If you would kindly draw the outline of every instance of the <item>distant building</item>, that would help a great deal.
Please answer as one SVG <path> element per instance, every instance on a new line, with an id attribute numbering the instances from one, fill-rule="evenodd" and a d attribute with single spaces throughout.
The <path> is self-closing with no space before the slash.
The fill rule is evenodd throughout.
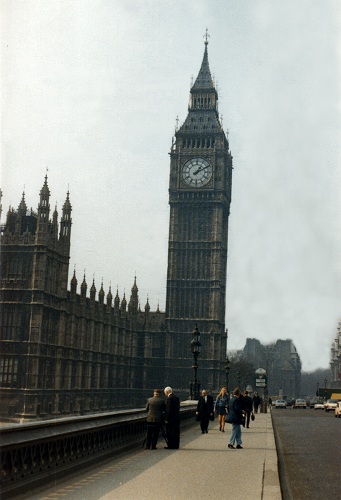
<path id="1" fill-rule="evenodd" d="M 330 388 L 341 388 L 341 319 L 338 323 L 337 332 L 335 340 L 332 345 L 331 352 L 331 359 L 330 363 L 331 369 L 331 381 Z"/>
<path id="2" fill-rule="evenodd" d="M 263 368 L 267 371 L 268 379 L 268 392 L 269 396 L 282 394 L 288 398 L 295 398 L 300 396 L 301 374 L 301 363 L 300 358 L 291 339 L 281 340 L 277 340 L 274 344 L 262 345 L 259 340 L 252 338 L 248 338 L 242 353 L 243 358 L 252 363 L 257 367 Z"/>

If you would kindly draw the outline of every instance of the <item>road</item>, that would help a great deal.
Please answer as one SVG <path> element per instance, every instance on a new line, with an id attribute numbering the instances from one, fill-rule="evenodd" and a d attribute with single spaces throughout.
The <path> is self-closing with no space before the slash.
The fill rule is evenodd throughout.
<path id="1" fill-rule="evenodd" d="M 286 408 L 288 409 L 273 409 L 272 413 L 279 464 L 279 469 L 283 500 L 302 500 L 316 498 L 324 499 L 331 498 L 340 498 L 341 484 L 341 419 L 334 416 L 334 412 L 327 413 L 323 410 Z"/>

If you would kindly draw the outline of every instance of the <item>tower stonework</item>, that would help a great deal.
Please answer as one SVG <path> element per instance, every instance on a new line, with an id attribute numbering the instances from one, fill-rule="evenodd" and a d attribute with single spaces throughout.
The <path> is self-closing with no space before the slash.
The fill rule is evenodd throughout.
<path id="1" fill-rule="evenodd" d="M 199 358 L 198 379 L 202 387 L 216 391 L 223 383 L 225 378 L 224 365 L 226 354 L 225 309 L 228 225 L 231 197 L 232 169 L 232 159 L 228 139 L 223 130 L 218 111 L 218 94 L 210 72 L 206 37 L 203 61 L 198 75 L 190 91 L 190 101 L 187 117 L 181 127 L 176 131 L 170 154 L 169 204 L 170 209 L 166 310 L 166 323 L 167 337 L 165 349 L 165 376 L 173 386 L 182 389 L 188 388 L 193 374 L 191 368 L 193 358 L 190 349 L 191 333 L 197 324 L 201 334 L 201 352 Z"/>

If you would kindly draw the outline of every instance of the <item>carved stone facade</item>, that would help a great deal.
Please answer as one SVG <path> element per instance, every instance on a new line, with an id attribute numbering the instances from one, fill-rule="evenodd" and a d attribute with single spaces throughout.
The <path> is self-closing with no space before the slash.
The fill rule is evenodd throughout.
<path id="1" fill-rule="evenodd" d="M 206 39 L 203 61 L 198 75 L 190 91 L 190 102 L 187 117 L 182 126 L 176 131 L 171 150 L 169 192 L 170 216 L 168 258 L 166 313 L 166 326 L 167 330 L 165 359 L 166 373 L 176 377 L 176 385 L 183 388 L 188 387 L 190 382 L 188 368 L 193 362 L 190 349 L 191 334 L 197 323 L 201 336 L 201 352 L 198 360 L 199 366 L 199 381 L 202 387 L 216 391 L 224 384 L 227 335 L 225 329 L 226 274 L 227 260 L 228 218 L 230 210 L 232 177 L 232 158 L 228 140 L 223 130 L 218 111 L 218 94 L 210 72 Z"/>
<path id="2" fill-rule="evenodd" d="M 0 412 L 2 416 L 22 418 L 83 413 L 110 410 L 115 408 L 143 404 L 153 387 L 158 387 L 163 382 L 164 314 L 158 310 L 151 313 L 148 300 L 144 312 L 140 311 L 136 277 L 133 285 L 128 303 L 124 294 L 121 301 L 117 291 L 114 299 L 110 288 L 106 296 L 102 285 L 97 295 L 94 281 L 87 296 L 87 283 L 84 275 L 79 291 L 75 271 L 67 291 L 71 230 L 71 206 L 68 192 L 59 225 L 56 209 L 50 218 L 50 193 L 46 177 L 40 195 L 40 201 L 37 212 L 27 210 L 24 195 L 17 210 L 10 209 L 7 215 L 6 222 L 1 228 L 0 345 Z"/>

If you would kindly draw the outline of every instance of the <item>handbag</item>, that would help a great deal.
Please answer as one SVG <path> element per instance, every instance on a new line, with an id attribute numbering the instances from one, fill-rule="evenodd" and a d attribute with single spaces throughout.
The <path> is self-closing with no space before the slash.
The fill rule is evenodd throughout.
<path id="1" fill-rule="evenodd" d="M 213 414 L 209 416 L 209 420 L 212 421 L 214 421 L 215 415 L 214 417 L 214 412 Z"/>
<path id="2" fill-rule="evenodd" d="M 228 423 L 232 424 L 233 422 L 232 416 L 229 412 L 226 416 L 225 421 Z"/>
<path id="3" fill-rule="evenodd" d="M 253 412 L 251 414 L 251 420 L 254 421 L 255 420 L 255 416 Z"/>

